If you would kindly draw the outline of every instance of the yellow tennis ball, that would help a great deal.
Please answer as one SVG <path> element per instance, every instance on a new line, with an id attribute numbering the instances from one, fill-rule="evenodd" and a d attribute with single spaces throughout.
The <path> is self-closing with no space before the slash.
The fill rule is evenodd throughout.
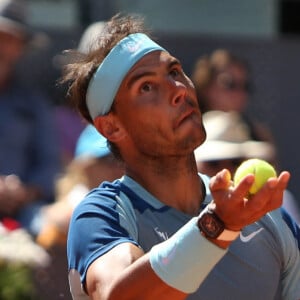
<path id="1" fill-rule="evenodd" d="M 255 159 L 249 159 L 245 161 L 239 166 L 234 175 L 234 183 L 235 185 L 239 183 L 245 176 L 249 174 L 253 174 L 255 176 L 255 180 L 250 189 L 249 190 L 249 194 L 251 195 L 257 193 L 260 188 L 264 185 L 269 178 L 277 176 L 276 172 L 273 166 L 267 162 L 263 160 L 254 158 Z"/>

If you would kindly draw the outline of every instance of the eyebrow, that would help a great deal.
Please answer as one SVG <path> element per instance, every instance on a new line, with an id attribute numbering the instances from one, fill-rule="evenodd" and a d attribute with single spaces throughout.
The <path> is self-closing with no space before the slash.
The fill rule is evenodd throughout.
<path id="1" fill-rule="evenodd" d="M 155 75 L 156 72 L 152 71 L 140 71 L 142 72 L 138 73 L 130 78 L 126 86 L 129 88 L 131 88 L 132 85 L 142 77 L 151 76 Z M 172 58 L 170 62 L 168 64 L 167 68 L 170 69 L 174 66 L 177 65 L 181 65 L 180 61 L 176 58 Z"/>

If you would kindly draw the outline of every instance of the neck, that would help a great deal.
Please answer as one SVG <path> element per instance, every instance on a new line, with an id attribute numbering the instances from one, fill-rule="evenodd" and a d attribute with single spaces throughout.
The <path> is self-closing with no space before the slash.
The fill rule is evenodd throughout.
<path id="1" fill-rule="evenodd" d="M 194 215 L 198 215 L 202 201 L 204 200 L 203 185 L 199 177 L 194 157 L 193 154 L 187 157 L 175 157 L 170 159 L 164 160 L 141 161 L 134 165 L 134 168 L 126 167 L 126 174 L 132 178 L 144 187 L 148 191 L 162 202 L 167 205 L 172 207 L 187 214 Z"/>

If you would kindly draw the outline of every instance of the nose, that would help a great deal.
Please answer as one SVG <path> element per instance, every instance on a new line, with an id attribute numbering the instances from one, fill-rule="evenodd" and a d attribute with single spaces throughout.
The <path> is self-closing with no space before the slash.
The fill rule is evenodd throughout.
<path id="1" fill-rule="evenodd" d="M 172 78 L 168 80 L 171 92 L 171 98 L 170 96 L 171 101 L 171 104 L 175 106 L 179 105 L 186 100 L 187 96 L 187 86 L 183 83 L 179 81 L 177 81 Z"/>

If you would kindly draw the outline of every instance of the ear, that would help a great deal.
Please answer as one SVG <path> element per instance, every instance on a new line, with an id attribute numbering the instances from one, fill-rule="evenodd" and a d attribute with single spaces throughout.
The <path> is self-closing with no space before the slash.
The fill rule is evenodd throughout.
<path id="1" fill-rule="evenodd" d="M 94 125 L 101 134 L 110 141 L 115 143 L 116 142 L 120 141 L 122 139 L 126 136 L 126 132 L 124 128 L 117 118 L 112 114 L 110 112 L 110 114 L 103 116 L 98 116 L 94 121 Z"/>

